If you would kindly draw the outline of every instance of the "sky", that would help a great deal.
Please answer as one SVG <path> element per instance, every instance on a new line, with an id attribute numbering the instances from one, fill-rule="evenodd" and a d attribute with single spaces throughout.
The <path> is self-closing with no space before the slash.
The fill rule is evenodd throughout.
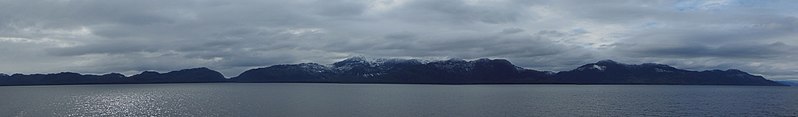
<path id="1" fill-rule="evenodd" d="M 198 67 L 209 67 L 231 77 L 248 69 L 280 64 L 313 62 L 328 64 L 353 56 L 388 58 L 416 58 L 427 59 L 458 58 L 462 59 L 491 58 L 506 59 L 521 67 L 538 70 L 563 71 L 573 69 L 581 65 L 607 59 L 633 64 L 646 63 L 661 63 L 688 70 L 738 69 L 775 80 L 798 80 L 798 24 L 798 2 L 787 0 L 223 0 L 0 0 L 0 73 L 55 73 L 64 71 L 97 74 L 116 72 L 131 75 L 145 70 L 168 71 Z"/>

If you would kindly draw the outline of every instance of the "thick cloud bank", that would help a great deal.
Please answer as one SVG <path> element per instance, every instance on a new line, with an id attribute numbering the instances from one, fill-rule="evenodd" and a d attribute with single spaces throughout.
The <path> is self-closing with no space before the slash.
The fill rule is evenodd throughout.
<path id="1" fill-rule="evenodd" d="M 166 71 L 205 66 L 222 71 L 226 76 L 234 76 L 246 69 L 277 64 L 309 62 L 329 63 L 353 56 L 414 58 L 505 58 L 524 67 L 542 70 L 564 70 L 602 59 L 611 59 L 630 63 L 655 62 L 693 70 L 718 69 L 739 69 L 777 80 L 798 79 L 798 64 L 795 60 L 798 41 L 798 2 L 774 0 L 606 0 L 596 1 L 574 0 L 344 0 L 337 1 L 323 0 L 124 0 L 2 0 L 0 7 L 0 71 L 7 73 L 35 73 L 68 71 L 94 73 L 121 72 L 129 74 L 144 70 Z"/>

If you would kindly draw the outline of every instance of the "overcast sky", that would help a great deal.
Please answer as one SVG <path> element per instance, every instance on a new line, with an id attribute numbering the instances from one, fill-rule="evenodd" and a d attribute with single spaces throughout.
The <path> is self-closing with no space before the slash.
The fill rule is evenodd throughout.
<path id="1" fill-rule="evenodd" d="M 739 69 L 775 80 L 798 79 L 798 2 L 790 0 L 579 0 L 383 0 L 0 0 L 0 73 L 49 73 L 67 71 L 97 74 L 119 72 L 130 75 L 144 70 L 167 71 L 196 67 L 208 67 L 222 72 L 228 76 L 235 76 L 247 69 L 278 64 L 313 62 L 327 64 L 353 56 L 417 58 L 505 58 L 517 65 L 531 69 L 561 71 L 605 59 L 634 64 L 648 62 L 667 64 L 680 68 L 692 70 L 725 69 Z"/>

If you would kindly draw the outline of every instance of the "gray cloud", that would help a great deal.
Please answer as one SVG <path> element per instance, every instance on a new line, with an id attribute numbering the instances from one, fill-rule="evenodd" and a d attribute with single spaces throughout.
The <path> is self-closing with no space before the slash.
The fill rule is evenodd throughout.
<path id="1" fill-rule="evenodd" d="M 419 58 L 506 58 L 519 65 L 533 69 L 550 70 L 567 70 L 586 63 L 604 59 L 613 59 L 628 63 L 657 62 L 694 70 L 719 69 L 741 69 L 775 79 L 798 79 L 798 63 L 792 61 L 797 43 L 798 11 L 796 2 L 779 0 L 769 1 L 726 0 L 641 1 L 625 0 L 595 1 L 541 0 L 348 0 L 341 1 L 313 0 L 280 1 L 276 0 L 245 0 L 223 1 L 189 0 L 158 1 L 154 0 L 48 0 L 42 1 L 6 0 L 0 2 L 0 55 L 0 71 L 7 73 L 31 73 L 72 71 L 94 73 L 121 72 L 130 74 L 145 70 L 165 71 L 204 66 L 219 70 L 232 77 L 246 69 L 277 64 L 308 62 L 330 63 L 351 56 Z"/>
<path id="2" fill-rule="evenodd" d="M 680 58 L 710 57 L 748 58 L 752 58 L 765 59 L 779 57 L 784 55 L 797 54 L 792 50 L 798 49 L 797 47 L 788 45 L 781 42 L 775 42 L 777 43 L 763 44 L 741 43 L 727 44 L 713 45 L 695 44 L 689 43 L 674 45 L 665 44 L 661 45 L 657 45 L 654 47 L 651 45 L 628 45 L 628 47 L 619 47 L 620 51 L 630 55 L 643 56 L 669 57 Z"/>

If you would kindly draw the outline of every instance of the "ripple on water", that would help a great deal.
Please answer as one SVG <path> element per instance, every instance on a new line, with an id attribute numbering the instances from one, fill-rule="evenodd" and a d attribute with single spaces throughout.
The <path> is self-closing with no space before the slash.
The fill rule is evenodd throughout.
<path id="1" fill-rule="evenodd" d="M 375 116 L 559 116 L 679 116 L 702 115 L 727 116 L 798 116 L 798 88 L 778 87 L 710 86 L 636 86 L 590 85 L 411 85 L 369 85 L 347 84 L 151 84 L 147 85 L 95 85 L 0 87 L 0 112 L 0 116 L 182 116 Z"/>

